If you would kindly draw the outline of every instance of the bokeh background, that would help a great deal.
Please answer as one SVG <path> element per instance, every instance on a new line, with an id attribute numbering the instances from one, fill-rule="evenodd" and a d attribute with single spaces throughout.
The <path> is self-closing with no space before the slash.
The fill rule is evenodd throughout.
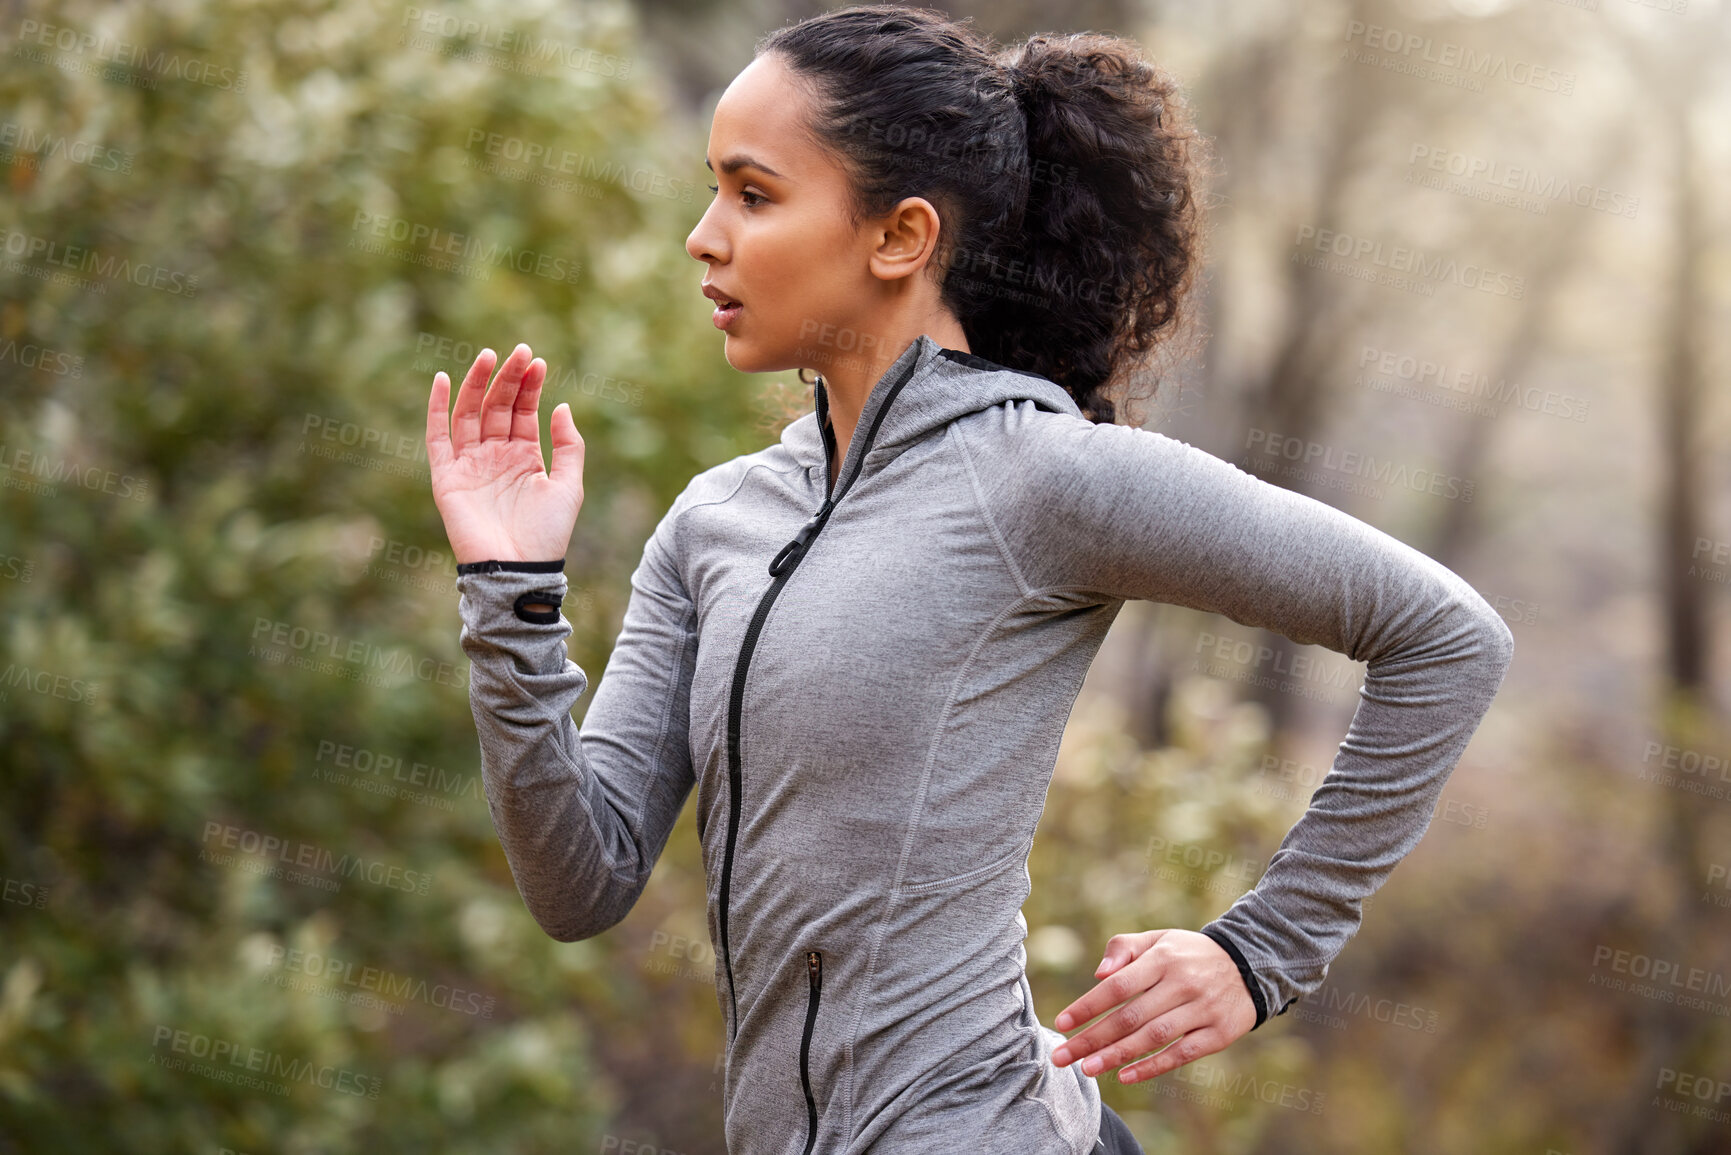
<path id="1" fill-rule="evenodd" d="M 482 799 L 451 558 L 428 487 L 422 420 L 431 375 L 526 340 L 551 366 L 544 410 L 568 400 L 587 443 L 586 498 L 568 560 L 572 658 L 601 672 L 649 529 L 695 471 L 767 444 L 810 394 L 792 375 L 741 376 L 726 365 L 683 240 L 707 204 L 705 142 L 715 100 L 765 31 L 822 7 L 788 0 L 340 0 L 4 0 L 0 36 L 0 1152 L 719 1154 L 721 1045 L 697 837 L 688 811 L 632 915 L 599 938 L 561 945 L 540 932 L 517 896 Z M 1518 652 L 1502 693 L 1445 789 L 1426 838 L 1386 884 L 1320 990 L 1228 1049 L 1147 1084 L 1099 1084 L 1151 1153 L 1711 1153 L 1731 1151 L 1731 677 L 1724 640 L 1731 569 L 1731 6 L 1715 0 L 1389 0 L 1343 3 L 1102 1 L 952 5 L 1005 43 L 1039 30 L 1127 34 L 1179 77 L 1218 157 L 1207 179 L 1211 257 L 1198 300 L 1211 339 L 1162 379 L 1147 425 L 1354 514 L 1456 568 L 1511 622 Z M 1029 969 L 1043 1019 L 1084 991 L 1110 934 L 1199 926 L 1252 885 L 1330 763 L 1354 707 L 1363 665 L 1189 610 L 1133 602 L 1119 618 L 1073 714 L 1031 865 Z"/>

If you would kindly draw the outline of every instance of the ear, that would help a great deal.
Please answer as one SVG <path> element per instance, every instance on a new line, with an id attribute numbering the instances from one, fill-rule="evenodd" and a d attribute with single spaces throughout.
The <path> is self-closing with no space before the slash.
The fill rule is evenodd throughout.
<path id="1" fill-rule="evenodd" d="M 870 255 L 870 269 L 873 275 L 885 281 L 904 278 L 926 267 L 936 251 L 940 226 L 938 214 L 934 206 L 924 198 L 910 197 L 902 200 L 884 217 L 874 224 L 877 242 Z"/>

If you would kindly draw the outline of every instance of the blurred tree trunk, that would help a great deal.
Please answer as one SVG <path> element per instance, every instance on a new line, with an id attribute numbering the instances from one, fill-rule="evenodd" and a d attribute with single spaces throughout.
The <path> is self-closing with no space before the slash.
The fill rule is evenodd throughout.
<path id="1" fill-rule="evenodd" d="M 1565 224 L 1549 230 L 1551 243 L 1543 249 L 1515 328 L 1490 378 L 1494 381 L 1519 381 L 1531 374 L 1544 347 L 1544 331 L 1558 294 L 1577 259 L 1585 253 L 1584 238 L 1590 218 L 1589 212 L 1568 213 Z M 1428 554 L 1454 569 L 1471 549 L 1483 525 L 1483 502 L 1454 501 L 1447 505 Z M 1464 417 L 1458 424 L 1458 439 L 1450 457 L 1449 475 L 1473 478 L 1487 459 L 1497 436 L 1515 415 L 1512 407 L 1507 406 L 1488 422 Z M 1608 139 L 1593 170 L 1593 187 L 1604 187 L 1606 180 L 1625 167 L 1634 135 L 1632 118 Z"/>
<path id="2" fill-rule="evenodd" d="M 1283 264 L 1287 309 L 1280 342 L 1265 374 L 1242 393 L 1241 431 L 1260 427 L 1276 435 L 1309 440 L 1321 430 L 1328 398 L 1323 375 L 1345 335 L 1355 329 L 1358 316 L 1349 298 L 1325 283 L 1326 273 L 1289 259 Z M 1341 229 L 1343 201 L 1359 169 L 1358 150 L 1373 138 L 1372 122 L 1385 102 L 1370 98 L 1371 75 L 1367 70 L 1342 67 L 1331 73 L 1335 91 L 1325 94 L 1333 119 L 1321 149 L 1318 183 L 1307 220 L 1318 229 Z M 1246 696 L 1264 706 L 1276 733 L 1285 729 L 1295 707 L 1294 697 L 1257 683 Z M 1259 642 L 1273 650 L 1276 668 L 1290 669 L 1299 647 L 1283 635 L 1265 631 Z M 1281 75 L 1265 67 L 1253 75 L 1240 75 L 1238 83 L 1249 88 L 1279 83 Z M 1365 4 L 1350 4 L 1345 18 L 1360 21 L 1374 18 Z M 1274 475 L 1264 480 L 1302 493 L 1305 488 Z M 1251 103 L 1274 107 L 1279 96 L 1251 99 Z"/>
<path id="3" fill-rule="evenodd" d="M 1703 422 L 1707 292 L 1703 253 L 1714 239 L 1699 181 L 1699 150 L 1691 115 L 1711 82 L 1709 62 L 1724 38 L 1723 22 L 1698 31 L 1683 49 L 1658 50 L 1632 36 L 1626 43 L 1631 60 L 1659 103 L 1659 119 L 1670 150 L 1673 229 L 1670 308 L 1663 325 L 1658 383 L 1662 478 L 1657 545 L 1664 646 L 1656 730 L 1664 743 L 1698 751 L 1721 748 L 1726 736 L 1712 704 L 1708 676 L 1710 647 L 1705 583 L 1690 572 L 1692 550 L 1702 528 L 1700 448 L 1695 434 Z M 1640 1059 L 1626 1105 L 1617 1150 L 1636 1155 L 1704 1155 L 1725 1150 L 1723 1131 L 1717 1124 L 1655 1109 L 1648 1073 L 1662 1066 L 1688 1071 L 1716 1069 L 1712 1043 L 1716 1026 L 1704 1011 L 1654 1001 L 1637 1012 Z M 1714 960 L 1697 957 L 1702 943 L 1713 941 L 1708 923 L 1715 913 L 1693 898 L 1712 856 L 1704 842 L 1705 811 L 1697 794 L 1669 787 L 1660 803 L 1673 900 L 1670 918 L 1651 929 L 1650 953 L 1686 966 L 1712 967 Z"/>

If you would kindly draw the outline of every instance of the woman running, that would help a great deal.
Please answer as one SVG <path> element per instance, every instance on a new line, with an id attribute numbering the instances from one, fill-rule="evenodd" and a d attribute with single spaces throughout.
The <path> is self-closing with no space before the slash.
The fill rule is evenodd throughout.
<path id="1" fill-rule="evenodd" d="M 821 367 L 812 410 L 785 427 L 778 443 L 701 471 L 672 503 L 645 545 L 619 635 L 579 730 L 570 713 L 589 682 L 566 652 L 564 557 L 583 497 L 583 443 L 565 403 L 551 413 L 552 469 L 544 470 L 537 424 L 545 364 L 519 344 L 498 368 L 488 349 L 469 368 L 448 416 L 450 380 L 434 377 L 427 433 L 434 496 L 459 563 L 460 616 L 489 810 L 523 900 L 542 928 L 560 942 L 598 936 L 629 914 L 694 786 L 719 1004 L 726 1024 L 725 1141 L 732 1155 L 1138 1152 L 1135 1139 L 1101 1100 L 1094 1076 L 1143 1081 L 1220 1050 L 1316 988 L 1360 923 L 1360 907 L 1425 833 L 1441 788 L 1499 688 L 1513 651 L 1510 630 L 1466 581 L 1424 554 L 1327 504 L 1267 483 L 1182 441 L 1116 422 L 1107 390 L 1172 329 L 1197 259 L 1198 213 L 1176 86 L 1129 43 L 1109 36 L 1037 37 L 999 54 L 968 27 L 924 10 L 877 6 L 833 11 L 771 33 L 716 105 L 707 155 L 717 194 L 689 237 L 731 366 L 750 373 Z M 1046 1026 L 1037 1018 L 1025 971 L 1027 863 L 1065 725 L 1089 664 L 1126 599 L 1192 606 L 1368 662 L 1361 698 L 1332 767 L 1255 887 L 1204 928 L 1128 928 L 1106 942 L 1097 985 Z"/>

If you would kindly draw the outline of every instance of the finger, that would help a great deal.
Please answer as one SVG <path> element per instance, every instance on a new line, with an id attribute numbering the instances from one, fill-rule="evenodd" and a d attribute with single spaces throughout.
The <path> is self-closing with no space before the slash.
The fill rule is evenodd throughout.
<path id="1" fill-rule="evenodd" d="M 1202 1057 L 1223 1050 L 1227 1044 L 1223 1035 L 1210 1024 L 1199 1026 L 1189 1031 L 1179 1040 L 1156 1054 L 1128 1066 L 1119 1072 L 1120 1083 L 1140 1082 L 1159 1076 Z"/>
<path id="2" fill-rule="evenodd" d="M 568 403 L 561 402 L 553 412 L 550 425 L 552 448 L 552 463 L 549 476 L 553 480 L 572 488 L 573 492 L 581 494 L 585 446 L 582 438 L 575 426 Z"/>
<path id="3" fill-rule="evenodd" d="M 437 466 L 449 461 L 452 453 L 449 428 L 449 377 L 441 370 L 435 374 L 429 397 L 426 431 L 426 440 L 430 466 Z"/>
<path id="4" fill-rule="evenodd" d="M 1151 994 L 1131 1004 L 1137 1011 L 1135 1028 L 1104 1044 L 1080 1061 L 1084 1075 L 1094 1076 L 1124 1065 L 1164 1048 L 1192 1032 L 1210 1025 L 1213 1020 L 1206 1008 L 1194 1002 L 1186 1002 L 1177 1006 L 1166 1006 L 1167 1000 L 1152 1000 Z"/>
<path id="5" fill-rule="evenodd" d="M 532 358 L 530 347 L 520 342 L 506 358 L 487 393 L 482 407 L 480 440 L 506 439 L 510 436 L 515 402 L 524 373 Z"/>
<path id="6" fill-rule="evenodd" d="M 536 357 L 528 366 L 519 389 L 511 412 L 510 439 L 526 441 L 539 448 L 538 405 L 545 376 L 546 362 Z"/>
<path id="7" fill-rule="evenodd" d="M 453 453 L 458 453 L 480 438 L 480 415 L 486 385 L 497 357 L 491 348 L 483 348 L 470 367 L 459 389 L 451 420 Z"/>
<path id="8" fill-rule="evenodd" d="M 1097 1016 L 1151 984 L 1152 980 L 1133 990 L 1130 985 L 1120 980 L 1124 972 L 1123 962 L 1110 970 L 1107 978 L 1061 1012 L 1053 1024 L 1059 1031 L 1066 1031 Z M 1147 952 L 1165 932 L 1159 930 L 1135 935 L 1116 935 L 1109 941 L 1106 956 L 1096 974 L 1106 974 L 1106 963 L 1127 954 L 1124 963 L 1135 960 Z"/>
<path id="9" fill-rule="evenodd" d="M 1068 1062 L 1083 1060 L 1120 1043 L 1183 1002 L 1169 984 L 1163 986 L 1146 965 L 1139 962 L 1126 968 L 1107 982 L 1125 981 L 1133 985 L 1130 993 L 1119 1000 L 1116 1009 L 1060 1045 L 1054 1052 L 1054 1064 L 1061 1066 Z M 1084 1073 L 1092 1074 L 1103 1068 L 1096 1062 L 1092 1067 L 1084 1066 Z"/>

